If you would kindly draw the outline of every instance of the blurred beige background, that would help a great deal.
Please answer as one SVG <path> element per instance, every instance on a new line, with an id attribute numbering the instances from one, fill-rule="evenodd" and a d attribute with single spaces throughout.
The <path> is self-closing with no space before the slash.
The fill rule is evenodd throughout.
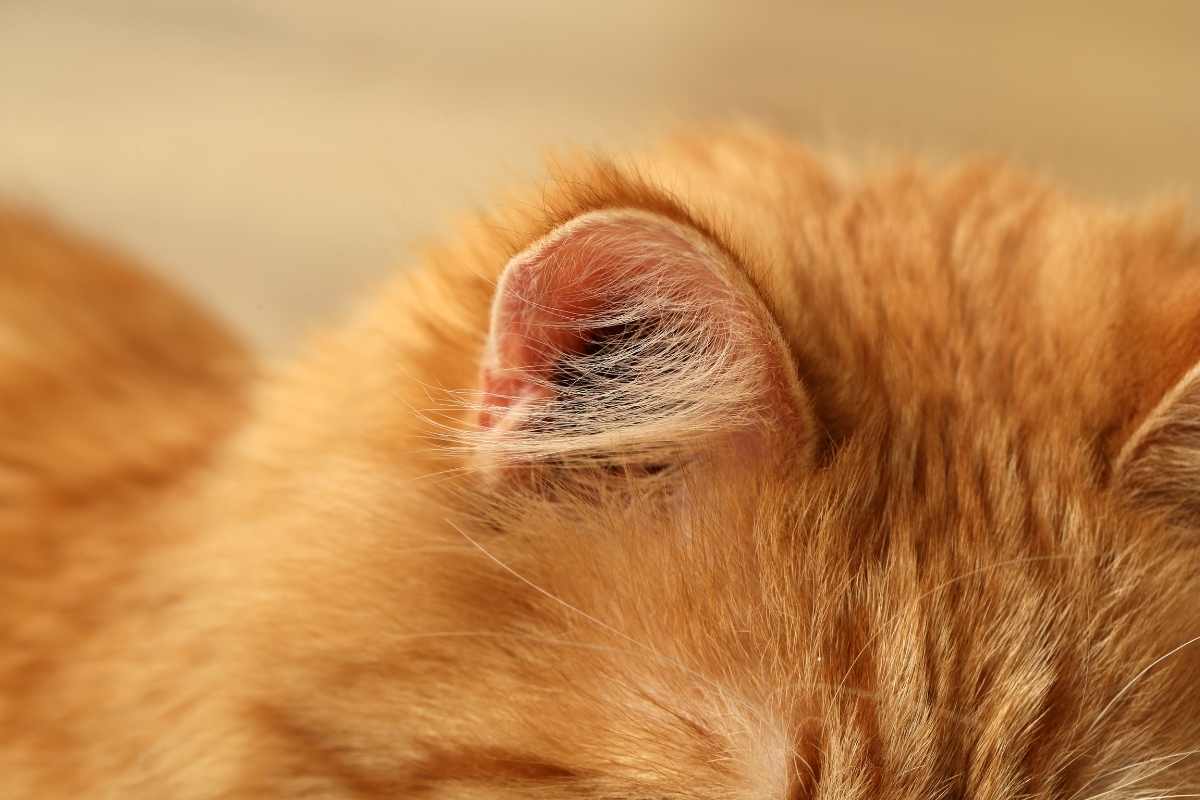
<path id="1" fill-rule="evenodd" d="M 457 210 L 480 204 L 512 179 L 535 176 L 546 145 L 630 145 L 688 118 L 758 117 L 821 145 L 909 147 L 941 156 L 980 149 L 1003 153 L 1062 177 L 1079 188 L 1120 202 L 1172 190 L 1200 197 L 1200 3 L 1002 3 L 987 11 L 965 3 L 834 4 L 698 0 L 585 4 L 531 0 L 452 0 L 424 5 L 371 0 L 0 0 L 0 191 L 49 207 L 86 228 L 123 243 L 192 289 L 267 349 L 285 351 L 303 329 L 345 305 L 355 289 L 403 263 L 411 243 L 445 231 Z"/>

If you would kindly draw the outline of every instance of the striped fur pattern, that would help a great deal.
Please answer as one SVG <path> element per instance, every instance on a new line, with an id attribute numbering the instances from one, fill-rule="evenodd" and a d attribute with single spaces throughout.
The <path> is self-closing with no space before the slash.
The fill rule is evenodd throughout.
<path id="1" fill-rule="evenodd" d="M 0 538 L 8 555 L 0 565 L 0 795 L 17 797 L 334 798 L 673 800 L 1172 800 L 1200 795 L 1200 573 L 1195 366 L 1200 357 L 1200 238 L 1173 206 L 1127 211 L 1094 205 L 997 162 L 934 167 L 903 159 L 854 168 L 763 132 L 682 136 L 639 158 L 570 160 L 533 191 L 519 192 L 371 295 L 349 319 L 316 336 L 294 362 L 263 370 L 186 302 L 110 253 L 37 221 L 0 224 Z"/>

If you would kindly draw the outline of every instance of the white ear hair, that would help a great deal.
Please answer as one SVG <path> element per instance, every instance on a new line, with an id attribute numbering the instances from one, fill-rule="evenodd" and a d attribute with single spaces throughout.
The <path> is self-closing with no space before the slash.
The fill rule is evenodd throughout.
<path id="1" fill-rule="evenodd" d="M 585 214 L 564 225 L 511 260 L 497 288 L 481 377 L 480 429 L 473 447 L 481 458 L 491 463 L 549 461 L 567 465 L 598 462 L 647 463 L 668 459 L 712 436 L 752 425 L 764 412 L 771 333 L 763 331 L 763 316 L 735 283 L 728 256 L 696 230 L 659 215 L 637 210 L 613 210 Z"/>

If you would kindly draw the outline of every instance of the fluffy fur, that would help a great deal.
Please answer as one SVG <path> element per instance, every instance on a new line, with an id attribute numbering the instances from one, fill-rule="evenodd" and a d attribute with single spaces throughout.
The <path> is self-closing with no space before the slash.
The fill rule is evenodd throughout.
<path id="1" fill-rule="evenodd" d="M 793 143 L 755 133 L 684 138 L 630 162 L 586 159 L 465 229 L 460 243 L 430 252 L 290 365 L 258 378 L 239 347 L 179 298 L 109 253 L 15 212 L 0 222 L 0 635 L 0 795 L 18 797 L 590 798 L 594 800 L 1173 799 L 1200 794 L 1200 550 L 1191 369 L 1200 357 L 1200 239 L 1171 210 L 1122 213 L 1088 204 L 997 163 L 836 170 Z M 583 293 L 604 302 L 565 305 L 558 274 L 587 274 L 599 258 L 626 265 Z M 498 338 L 515 330 L 536 356 L 512 362 Z M 530 263 L 546 278 L 503 304 Z M 683 263 L 646 287 L 658 264 Z"/>

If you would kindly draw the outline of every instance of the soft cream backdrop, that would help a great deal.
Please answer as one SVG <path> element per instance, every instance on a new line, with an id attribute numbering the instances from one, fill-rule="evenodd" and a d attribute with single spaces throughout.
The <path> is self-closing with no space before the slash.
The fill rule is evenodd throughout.
<path id="1" fill-rule="evenodd" d="M 985 148 L 1052 171 L 1083 190 L 1121 201 L 1173 189 L 1200 198 L 1200 3 L 1004 3 L 984 12 L 973 3 L 803 3 L 697 0 L 588 4 L 546 0 L 454 0 L 423 5 L 375 0 L 0 0 L 0 192 L 46 205 L 87 228 L 122 242 L 194 290 L 267 348 L 286 349 L 301 330 L 344 305 L 354 289 L 404 262 L 406 248 L 513 179 L 534 174 L 545 146 L 635 143 L 681 119 L 751 114 L 820 143 L 917 148 L 940 156 Z"/>

